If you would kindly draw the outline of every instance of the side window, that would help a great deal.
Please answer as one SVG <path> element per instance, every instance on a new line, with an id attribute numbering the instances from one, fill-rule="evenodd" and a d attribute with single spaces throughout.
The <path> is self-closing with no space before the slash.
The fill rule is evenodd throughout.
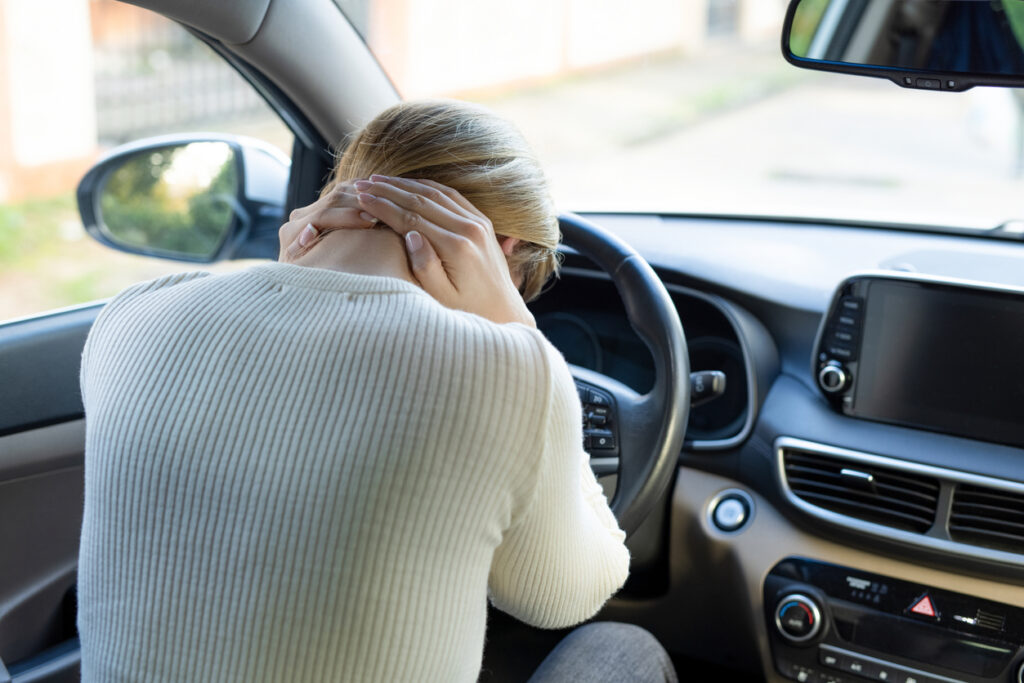
<path id="1" fill-rule="evenodd" d="M 154 13 L 112 0 L 61 0 L 61 22 L 48 21 L 53 3 L 4 3 L 0 23 L 0 101 L 7 105 L 0 108 L 0 322 L 111 296 L 134 282 L 178 271 L 196 269 L 197 265 L 123 254 L 95 242 L 84 233 L 73 194 L 80 178 L 104 152 L 118 145 L 149 136 L 188 131 L 222 132 L 260 138 L 290 155 L 293 135 L 250 85 L 208 47 L 182 27 Z M 37 41 L 38 26 L 48 26 L 48 41 Z M 210 270 L 238 268 L 238 262 L 213 266 Z"/>

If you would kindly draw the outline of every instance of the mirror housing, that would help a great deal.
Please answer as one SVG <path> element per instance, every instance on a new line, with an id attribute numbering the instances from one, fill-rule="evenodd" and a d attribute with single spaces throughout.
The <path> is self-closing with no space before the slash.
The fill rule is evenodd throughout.
<path id="1" fill-rule="evenodd" d="M 218 134 L 181 134 L 149 138 L 116 148 L 93 166 L 82 179 L 77 190 L 78 208 L 87 233 L 106 246 L 137 255 L 200 263 L 247 258 L 276 258 L 278 253 L 277 231 L 284 220 L 285 201 L 290 171 L 290 159 L 279 150 L 257 139 Z"/>
<path id="2" fill-rule="evenodd" d="M 1019 0 L 791 0 L 786 14 L 782 35 L 782 51 L 786 60 L 797 67 L 889 79 L 903 87 L 940 91 L 963 91 L 978 85 L 1024 88 L 1024 3 Z"/>

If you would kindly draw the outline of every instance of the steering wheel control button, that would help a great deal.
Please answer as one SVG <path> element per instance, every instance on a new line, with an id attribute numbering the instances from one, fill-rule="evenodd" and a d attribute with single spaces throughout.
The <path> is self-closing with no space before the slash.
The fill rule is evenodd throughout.
<path id="1" fill-rule="evenodd" d="M 752 506 L 749 500 L 735 493 L 722 496 L 713 507 L 711 518 L 714 524 L 719 530 L 730 533 L 735 532 L 744 527 L 750 518 L 752 510 Z"/>
<path id="2" fill-rule="evenodd" d="M 581 382 L 577 382 L 577 389 L 582 405 L 583 448 L 588 451 L 601 451 L 602 457 L 614 456 L 617 449 L 617 440 L 613 424 L 613 400 L 609 393 L 589 386 Z"/>
<path id="3" fill-rule="evenodd" d="M 842 366 L 836 363 L 830 363 L 822 368 L 819 372 L 818 379 L 819 383 L 823 390 L 829 393 L 839 393 L 847 387 L 849 380 L 848 376 Z"/>
<path id="4" fill-rule="evenodd" d="M 616 447 L 614 434 L 608 430 L 590 430 L 589 433 L 590 446 L 591 450 L 611 450 Z"/>
<path id="5" fill-rule="evenodd" d="M 780 600 L 775 615 L 775 623 L 779 633 L 791 643 L 803 643 L 811 640 L 820 633 L 822 619 L 820 610 L 815 602 L 806 595 L 795 593 L 786 596 Z"/>

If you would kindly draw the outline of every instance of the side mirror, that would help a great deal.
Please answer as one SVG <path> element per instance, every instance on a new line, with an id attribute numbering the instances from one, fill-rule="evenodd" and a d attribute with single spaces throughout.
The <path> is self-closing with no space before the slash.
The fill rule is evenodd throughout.
<path id="1" fill-rule="evenodd" d="M 125 252 L 168 259 L 203 263 L 240 258 L 276 258 L 278 252 L 277 231 L 282 222 L 291 162 L 282 152 L 261 141 L 242 137 L 187 134 L 150 138 L 117 148 L 88 171 L 77 188 L 78 207 L 87 232 L 100 243 Z"/>
<path id="2" fill-rule="evenodd" d="M 791 0 L 783 27 L 782 48 L 785 58 L 794 65 L 804 68 L 886 78 L 904 87 L 941 91 L 963 91 L 976 85 L 1024 87 L 1024 1 L 1010 0 Z"/>

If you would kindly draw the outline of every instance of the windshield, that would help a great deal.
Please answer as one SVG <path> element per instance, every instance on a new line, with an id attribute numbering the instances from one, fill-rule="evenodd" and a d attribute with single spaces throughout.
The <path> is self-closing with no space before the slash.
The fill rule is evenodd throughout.
<path id="1" fill-rule="evenodd" d="M 1024 172 L 1024 100 L 1014 90 L 981 88 L 959 94 L 904 90 L 885 80 L 799 70 L 784 61 L 779 47 L 785 0 L 638 0 L 628 3 L 533 0 L 505 3 L 458 0 L 404 3 L 397 12 L 389 0 L 339 0 L 404 97 L 449 96 L 483 102 L 518 123 L 544 163 L 561 208 L 578 211 L 629 211 L 801 217 L 987 229 L 1024 216 L 1020 199 Z"/>

